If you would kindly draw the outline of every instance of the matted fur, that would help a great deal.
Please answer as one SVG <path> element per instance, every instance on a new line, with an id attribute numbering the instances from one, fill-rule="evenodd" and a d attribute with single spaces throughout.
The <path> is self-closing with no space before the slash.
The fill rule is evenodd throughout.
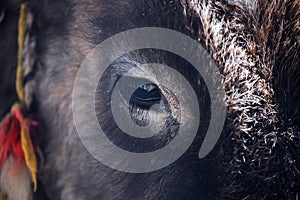
<path id="1" fill-rule="evenodd" d="M 222 192 L 223 198 L 234 199 L 294 199 L 298 197 L 299 183 L 299 164 L 300 160 L 299 147 L 299 132 L 298 128 L 299 122 L 295 116 L 300 114 L 297 109 L 299 101 L 288 104 L 280 100 L 282 95 L 291 94 L 286 99 L 294 99 L 299 97 L 299 87 L 292 82 L 299 82 L 299 59 L 298 55 L 300 47 L 299 32 L 300 9 L 298 1 L 254 1 L 252 5 L 242 1 L 191 1 L 183 2 L 184 12 L 192 34 L 208 49 L 224 76 L 224 87 L 226 91 L 226 101 L 231 121 L 228 128 L 228 139 L 225 143 L 220 157 L 227 172 L 221 178 L 224 185 Z M 284 83 L 293 85 L 295 91 L 284 91 L 283 79 L 287 81 Z M 282 113 L 290 106 L 297 110 L 289 113 Z"/>

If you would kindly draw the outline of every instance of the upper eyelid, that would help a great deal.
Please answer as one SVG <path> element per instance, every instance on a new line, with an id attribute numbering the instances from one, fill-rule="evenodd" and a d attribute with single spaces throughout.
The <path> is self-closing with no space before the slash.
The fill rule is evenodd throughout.
<path id="1" fill-rule="evenodd" d="M 123 61 L 118 61 L 112 65 L 113 69 L 113 72 L 115 75 L 120 77 L 126 75 L 124 76 L 135 78 L 139 78 L 143 77 L 146 79 L 152 79 L 151 72 L 149 72 L 142 67 L 141 66 L 142 64 L 137 62 L 133 60 L 121 60 Z M 131 69 L 135 69 L 134 68 L 139 70 L 137 70 L 133 71 L 138 73 L 136 73 L 130 72 L 130 76 L 128 73 Z"/>

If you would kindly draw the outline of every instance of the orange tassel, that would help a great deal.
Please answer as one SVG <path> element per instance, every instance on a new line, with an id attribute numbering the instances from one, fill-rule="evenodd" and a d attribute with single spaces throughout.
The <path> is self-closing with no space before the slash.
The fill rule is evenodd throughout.
<path id="1" fill-rule="evenodd" d="M 1 146 L 0 155 L 0 170 L 5 162 L 9 155 L 11 155 L 16 158 L 15 169 L 21 164 L 25 162 L 26 165 L 31 174 L 32 181 L 34 185 L 34 191 L 36 191 L 37 185 L 37 180 L 36 176 L 37 172 L 37 166 L 36 153 L 39 154 L 41 153 L 38 147 L 37 133 L 36 135 L 34 126 L 35 127 L 39 126 L 38 122 L 35 121 L 30 118 L 24 116 L 21 108 L 20 104 L 15 104 L 12 108 L 10 113 L 3 121 L 0 126 L 0 148 Z"/>

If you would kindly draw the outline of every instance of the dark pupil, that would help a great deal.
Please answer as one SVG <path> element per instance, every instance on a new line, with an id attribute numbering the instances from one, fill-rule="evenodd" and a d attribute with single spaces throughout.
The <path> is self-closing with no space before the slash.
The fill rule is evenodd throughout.
<path id="1" fill-rule="evenodd" d="M 141 86 L 137 89 L 135 91 L 131 97 L 130 101 L 129 103 L 135 107 L 136 106 L 142 109 L 144 109 L 148 110 L 152 106 L 155 104 L 159 104 L 159 103 L 161 99 L 161 92 L 157 85 L 150 83 L 151 84 L 146 84 Z"/>

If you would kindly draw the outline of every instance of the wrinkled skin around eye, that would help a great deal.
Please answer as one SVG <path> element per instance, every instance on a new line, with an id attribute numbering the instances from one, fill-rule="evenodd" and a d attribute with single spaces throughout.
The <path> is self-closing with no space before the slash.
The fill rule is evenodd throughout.
<path id="1" fill-rule="evenodd" d="M 214 157 L 210 156 L 202 160 L 198 158 L 199 148 L 204 137 L 207 126 L 204 112 L 201 117 L 203 125 L 191 147 L 181 158 L 169 166 L 160 170 L 143 174 L 130 174 L 111 169 L 95 159 L 89 153 L 82 145 L 75 128 L 72 116 L 72 101 L 71 96 L 74 79 L 79 66 L 89 51 L 103 40 L 115 34 L 135 27 L 156 26 L 171 28 L 180 31 L 184 31 L 183 19 L 175 20 L 178 16 L 178 2 L 171 2 L 165 6 L 163 2 L 123 1 L 101 1 L 87 2 L 83 1 L 73 4 L 66 2 L 49 3 L 40 9 L 41 3 L 37 3 L 35 10 L 41 27 L 36 34 L 39 46 L 39 53 L 38 58 L 41 62 L 36 75 L 37 87 L 35 93 L 39 101 L 37 110 L 43 118 L 47 132 L 45 136 L 44 150 L 47 162 L 41 173 L 41 179 L 50 198 L 57 199 L 169 199 L 212 199 L 211 191 L 215 191 L 216 183 Z M 161 62 L 170 59 L 167 55 L 153 53 L 143 57 L 158 57 Z M 110 134 L 118 134 L 114 126 L 106 128 Z M 154 138 L 151 143 L 157 146 L 161 142 L 159 138 Z M 100 88 L 111 85 L 111 79 L 107 79 Z M 138 59 L 143 60 L 142 55 L 137 54 Z M 178 63 L 178 67 L 185 68 Z M 190 84 L 198 84 L 197 81 Z M 101 116 L 107 116 L 103 112 Z M 62 4 L 66 4 L 65 8 Z"/>

